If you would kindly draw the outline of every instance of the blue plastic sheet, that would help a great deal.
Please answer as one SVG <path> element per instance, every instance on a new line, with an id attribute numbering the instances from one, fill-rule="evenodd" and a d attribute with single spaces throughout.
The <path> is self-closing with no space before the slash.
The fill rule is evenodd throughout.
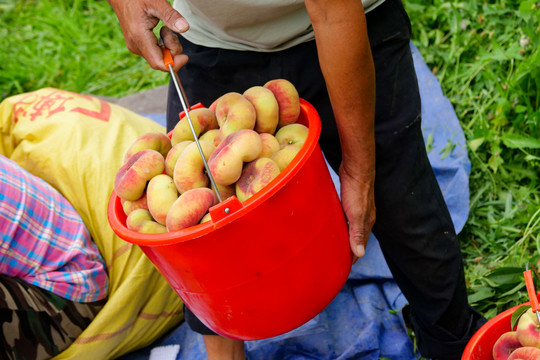
<path id="1" fill-rule="evenodd" d="M 300 360 L 314 359 L 350 360 L 354 359 L 373 360 L 384 358 L 395 360 L 417 359 L 412 344 L 407 334 L 400 311 L 407 301 L 394 281 L 375 237 L 372 234 L 366 249 L 366 255 L 355 264 L 345 285 L 335 299 L 321 314 L 297 329 L 273 338 L 246 342 L 246 353 L 249 360 L 289 359 Z M 464 136 L 458 119 L 450 102 L 444 95 L 437 79 L 430 71 L 416 47 L 411 44 L 421 94 L 424 137 L 430 150 L 428 155 L 446 200 L 457 231 L 461 230 L 467 219 L 469 206 L 468 178 L 470 171 L 470 164 L 467 154 Z M 186 324 L 182 324 L 148 347 L 123 357 L 123 359 L 148 359 L 152 349 L 171 344 L 180 344 L 180 349 L 176 359 L 203 360 L 206 356 L 201 336 L 192 332 Z M 165 120 L 163 116 L 148 115 L 164 125 Z M 337 188 L 339 193 L 339 181 L 336 174 L 330 169 Z"/>

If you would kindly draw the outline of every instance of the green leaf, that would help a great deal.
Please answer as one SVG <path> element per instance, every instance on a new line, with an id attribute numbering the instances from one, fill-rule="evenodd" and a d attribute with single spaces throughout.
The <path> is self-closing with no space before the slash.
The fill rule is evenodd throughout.
<path id="1" fill-rule="evenodd" d="M 511 317 L 511 329 L 515 329 L 514 328 L 517 324 L 518 321 L 522 314 L 523 314 L 532 306 L 528 305 L 523 305 L 519 307 L 513 312 L 513 313 Z"/>
<path id="2" fill-rule="evenodd" d="M 502 298 L 502 297 L 506 297 L 514 294 L 518 292 L 518 291 L 526 286 L 524 282 L 519 282 L 521 283 L 518 283 L 511 289 L 502 294 L 498 295 L 499 296 Z"/>
<path id="3" fill-rule="evenodd" d="M 493 171 L 493 172 L 497 172 L 498 168 L 504 163 L 504 161 L 501 157 L 499 152 L 495 152 L 488 160 L 488 164 Z"/>
<path id="4" fill-rule="evenodd" d="M 483 137 L 479 138 L 473 139 L 468 142 L 469 147 L 472 151 L 476 151 L 483 143 L 485 139 L 486 138 Z"/>
<path id="5" fill-rule="evenodd" d="M 505 285 L 523 283 L 523 269 L 519 267 L 500 267 L 488 274 L 485 278 L 488 283 L 493 287 L 497 287 Z"/>
<path id="6" fill-rule="evenodd" d="M 434 147 L 433 143 L 434 139 L 434 138 L 433 134 L 429 134 L 425 142 L 426 152 L 429 153 Z"/>
<path id="7" fill-rule="evenodd" d="M 468 296 L 468 300 L 470 304 L 473 304 L 481 301 L 487 299 L 492 298 L 494 294 L 494 292 L 491 288 L 487 287 L 481 287 L 477 292 Z"/>
<path id="8" fill-rule="evenodd" d="M 531 17 L 532 11 L 535 5 L 535 1 L 533 0 L 529 0 L 531 1 L 523 1 L 520 3 L 519 10 L 520 14 L 526 19 L 528 19 Z"/>
<path id="9" fill-rule="evenodd" d="M 439 154 L 441 155 L 439 159 L 443 160 L 449 155 L 453 152 L 457 144 L 453 144 L 451 140 L 450 139 L 446 142 L 448 143 L 440 150 Z"/>
<path id="10" fill-rule="evenodd" d="M 526 148 L 536 149 L 540 149 L 540 139 L 521 135 L 513 133 L 507 133 L 502 135 L 502 140 L 505 146 L 509 148 L 517 148 L 521 149 Z"/>

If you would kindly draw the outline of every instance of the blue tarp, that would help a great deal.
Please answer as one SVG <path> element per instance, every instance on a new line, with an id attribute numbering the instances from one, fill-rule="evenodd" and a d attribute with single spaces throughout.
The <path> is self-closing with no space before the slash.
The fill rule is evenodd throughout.
<path id="1" fill-rule="evenodd" d="M 384 358 L 395 360 L 417 359 L 411 342 L 407 334 L 400 311 L 407 301 L 395 283 L 385 261 L 376 238 L 372 234 L 366 250 L 366 255 L 355 264 L 344 287 L 334 300 L 323 312 L 301 327 L 280 336 L 268 339 L 246 342 L 246 353 L 249 360 L 293 359 L 298 360 L 315 359 L 319 360 L 328 359 L 350 360 L 354 359 L 373 360 Z M 467 155 L 465 139 L 458 119 L 450 102 L 444 95 L 437 79 L 430 71 L 416 47 L 411 43 L 422 101 L 423 131 L 429 150 L 429 158 L 446 200 L 457 231 L 461 230 L 468 216 L 469 202 L 468 179 L 470 171 L 470 163 Z M 201 336 L 192 332 L 186 324 L 182 324 L 148 347 L 123 357 L 123 359 L 154 359 L 158 351 L 162 351 L 160 359 L 199 360 L 207 359 Z M 163 352 L 171 344 L 181 345 L 172 350 L 168 357 Z M 164 124 L 164 116 L 149 114 L 153 119 Z M 337 175 L 331 171 L 338 191 L 339 185 Z"/>

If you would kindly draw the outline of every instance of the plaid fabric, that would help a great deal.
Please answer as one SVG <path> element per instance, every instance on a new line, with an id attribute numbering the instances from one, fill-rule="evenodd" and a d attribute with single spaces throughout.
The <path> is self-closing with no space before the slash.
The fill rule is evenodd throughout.
<path id="1" fill-rule="evenodd" d="M 90 323 L 102 307 L 106 300 L 93 303 L 78 303 L 64 298 L 27 283 L 23 280 L 0 274 L 0 326 L 2 330 L 0 338 L 0 359 L 34 360 L 48 359 L 66 349 L 82 332 Z"/>
<path id="2" fill-rule="evenodd" d="M 47 183 L 31 174 L 6 157 L 0 155 L 0 273 L 23 280 L 67 299 L 82 302 L 93 302 L 107 297 L 108 279 L 103 259 L 76 210 L 53 188 Z"/>

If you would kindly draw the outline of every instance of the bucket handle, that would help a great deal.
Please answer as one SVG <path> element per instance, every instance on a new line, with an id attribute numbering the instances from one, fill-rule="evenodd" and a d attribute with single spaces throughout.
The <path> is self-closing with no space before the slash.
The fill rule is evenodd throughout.
<path id="1" fill-rule="evenodd" d="M 209 212 L 213 222 L 216 223 L 221 220 L 230 215 L 243 208 L 242 204 L 235 195 L 234 195 L 221 202 L 209 208 Z"/>

